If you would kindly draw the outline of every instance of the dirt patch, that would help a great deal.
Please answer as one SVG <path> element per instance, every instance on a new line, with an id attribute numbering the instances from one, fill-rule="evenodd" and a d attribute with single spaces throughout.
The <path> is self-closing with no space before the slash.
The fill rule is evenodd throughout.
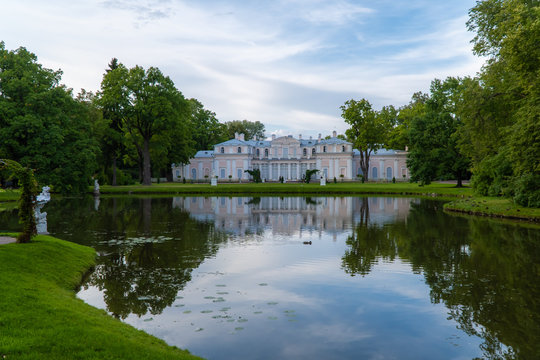
<path id="1" fill-rule="evenodd" d="M 13 243 L 16 242 L 16 238 L 4 236 L 0 236 L 0 245 L 5 244 Z"/>

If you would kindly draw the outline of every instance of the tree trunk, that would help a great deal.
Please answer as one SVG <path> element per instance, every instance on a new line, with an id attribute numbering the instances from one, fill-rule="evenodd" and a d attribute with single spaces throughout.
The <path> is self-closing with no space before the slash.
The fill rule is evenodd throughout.
<path id="1" fill-rule="evenodd" d="M 461 173 L 462 172 L 458 173 L 457 178 L 457 183 L 456 187 L 459 188 L 463 187 L 462 182 L 462 178 Z"/>
<path id="2" fill-rule="evenodd" d="M 117 159 L 116 154 L 113 155 L 112 166 L 112 186 L 116 186 L 117 184 L 117 175 L 116 171 L 117 169 L 117 165 L 116 163 Z"/>
<path id="3" fill-rule="evenodd" d="M 143 180 L 142 184 L 145 185 L 151 185 L 151 163 L 150 156 L 149 143 L 149 139 L 144 139 L 143 149 L 142 150 L 143 162 L 142 167 L 143 165 Z"/>

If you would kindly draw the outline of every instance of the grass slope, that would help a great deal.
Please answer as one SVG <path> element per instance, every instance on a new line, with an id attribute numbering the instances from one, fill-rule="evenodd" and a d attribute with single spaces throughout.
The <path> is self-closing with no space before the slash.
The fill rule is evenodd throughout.
<path id="1" fill-rule="evenodd" d="M 451 202 L 444 205 L 444 209 L 447 211 L 461 212 L 473 215 L 477 215 L 525 220 L 529 221 L 540 222 L 540 208 L 528 208 L 520 206 L 514 203 L 512 199 L 496 197 L 473 197 L 475 198 L 462 199 Z"/>
<path id="2" fill-rule="evenodd" d="M 105 311 L 94 308 L 75 297 L 74 290 L 80 282 L 83 273 L 93 266 L 95 259 L 95 251 L 90 248 L 46 236 L 37 236 L 33 243 L 0 245 L 0 358 L 11 359 L 193 359 L 194 357 L 183 351 L 109 316 Z"/>

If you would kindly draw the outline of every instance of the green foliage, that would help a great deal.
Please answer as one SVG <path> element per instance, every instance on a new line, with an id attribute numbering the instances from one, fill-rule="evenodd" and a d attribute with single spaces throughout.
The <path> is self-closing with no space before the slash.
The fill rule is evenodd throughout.
<path id="1" fill-rule="evenodd" d="M 502 152 L 494 156 L 487 157 L 481 162 L 477 166 L 474 171 L 474 176 L 471 181 L 471 184 L 476 193 L 485 196 L 492 196 L 509 195 L 509 188 L 511 184 L 511 180 L 513 173 L 511 163 L 506 152 Z"/>
<path id="2" fill-rule="evenodd" d="M 113 108 L 121 119 L 122 131 L 133 147 L 132 153 L 136 154 L 144 185 L 151 185 L 152 162 L 155 166 L 157 171 L 169 171 L 171 163 L 186 163 L 193 152 L 190 130 L 191 126 L 190 119 L 191 107 L 169 77 L 164 76 L 159 69 L 152 67 L 146 70 L 138 66 L 128 69 L 120 63 L 116 68 L 105 74 L 101 86 L 102 90 L 100 102 L 104 108 Z"/>
<path id="3" fill-rule="evenodd" d="M 307 184 L 309 184 L 311 179 L 312 179 L 312 176 L 316 174 L 316 173 L 320 171 L 317 169 L 307 169 L 305 174 L 304 177 L 304 182 Z"/>
<path id="4" fill-rule="evenodd" d="M 265 125 L 257 121 L 253 122 L 246 120 L 233 120 L 225 123 L 226 127 L 226 131 L 229 139 L 233 139 L 236 133 L 243 133 L 246 140 L 254 139 L 256 137 L 262 140 L 265 136 Z"/>
<path id="5" fill-rule="evenodd" d="M 246 170 L 243 172 L 247 172 L 252 177 L 254 182 L 256 183 L 260 183 L 262 180 L 261 181 L 261 176 L 260 169 L 255 169 L 251 170 Z"/>
<path id="6" fill-rule="evenodd" d="M 205 109 L 202 103 L 195 99 L 188 99 L 191 110 L 192 135 L 195 145 L 195 151 L 212 149 L 215 144 L 228 140 L 233 137 L 228 137 L 228 130 L 226 124 L 219 123 L 215 113 L 209 110 Z"/>
<path id="7" fill-rule="evenodd" d="M 350 125 L 350 128 L 346 130 L 347 139 L 353 144 L 353 148 L 360 150 L 360 167 L 367 180 L 369 172 L 369 160 L 372 152 L 381 148 L 386 143 L 390 129 L 394 126 L 395 122 L 396 113 L 395 109 L 391 106 L 383 108 L 380 112 L 374 110 L 368 100 L 364 99 L 357 101 L 352 99 L 347 101 L 340 108 L 342 111 L 342 117 L 346 123 Z"/>
<path id="8" fill-rule="evenodd" d="M 526 174 L 520 177 L 515 181 L 514 190 L 514 198 L 515 202 L 522 206 L 529 207 L 540 208 L 540 175 Z"/>
<path id="9" fill-rule="evenodd" d="M 66 192 L 83 192 L 89 184 L 97 165 L 96 161 L 97 145 L 94 139 L 91 121 L 91 111 L 83 102 L 72 98 L 70 90 L 59 84 L 62 72 L 43 68 L 37 61 L 37 57 L 22 47 L 14 51 L 5 50 L 4 42 L 0 43 L 0 157 L 12 159 L 27 167 L 34 169 L 39 183 L 52 185 L 55 191 Z"/>
<path id="10" fill-rule="evenodd" d="M 410 125 L 409 139 L 411 147 L 407 161 L 407 165 L 411 173 L 411 181 L 419 181 L 421 185 L 429 184 L 432 180 L 452 177 L 458 180 L 458 187 L 462 185 L 462 180 L 467 176 L 469 165 L 469 159 L 460 153 L 457 145 L 458 131 L 461 126 L 460 118 L 455 115 L 455 97 L 459 90 L 460 79 L 448 78 L 443 82 L 436 79 L 431 84 L 430 96 L 425 105 L 425 113 L 421 116 L 414 117 Z"/>
<path id="11" fill-rule="evenodd" d="M 18 180 L 19 184 L 22 188 L 18 204 L 19 210 L 18 214 L 20 223 L 23 227 L 23 231 L 17 236 L 17 242 L 22 243 L 27 243 L 31 241 L 32 237 L 37 234 L 36 222 L 34 208 L 35 210 L 35 200 L 38 193 L 38 188 L 37 183 L 34 177 L 32 169 L 24 167 L 15 161 L 11 160 L 0 159 L 0 169 L 6 169 L 11 172 Z"/>

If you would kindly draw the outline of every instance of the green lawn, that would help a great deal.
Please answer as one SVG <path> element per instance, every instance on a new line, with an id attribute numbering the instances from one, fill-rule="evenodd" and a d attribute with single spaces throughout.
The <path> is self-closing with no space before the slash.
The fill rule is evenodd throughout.
<path id="1" fill-rule="evenodd" d="M 435 196 L 439 195 L 452 197 L 457 196 L 472 196 L 472 191 L 469 187 L 457 188 L 453 185 L 436 183 L 421 187 L 417 184 L 405 182 L 391 183 L 379 183 L 339 182 L 335 184 L 331 182 L 325 186 L 321 186 L 317 183 L 306 184 L 300 183 L 245 183 L 241 184 L 235 183 L 221 183 L 217 186 L 211 186 L 207 184 L 193 184 L 171 183 L 154 184 L 150 186 L 137 185 L 125 186 L 101 186 L 100 190 L 101 194 L 209 194 L 232 195 L 238 194 L 255 195 L 278 195 L 297 194 L 301 195 L 364 194 L 390 194 Z"/>
<path id="2" fill-rule="evenodd" d="M 15 201 L 19 199 L 20 193 L 18 190 L 8 190 L 0 189 L 0 202 L 9 201 Z"/>
<path id="3" fill-rule="evenodd" d="M 27 244 L 14 244 L 0 245 L 0 358 L 11 359 L 191 359 L 196 358 L 175 347 L 168 346 L 165 342 L 136 329 L 108 315 L 105 311 L 94 308 L 75 297 L 75 290 L 85 272 L 94 265 L 95 253 L 93 249 L 47 236 L 37 236 L 34 242 Z"/>

